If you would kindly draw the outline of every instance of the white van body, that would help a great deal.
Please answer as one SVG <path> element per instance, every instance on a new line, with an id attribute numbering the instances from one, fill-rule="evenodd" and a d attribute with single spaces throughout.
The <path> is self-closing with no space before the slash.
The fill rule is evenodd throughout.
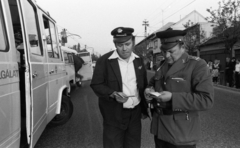
<path id="1" fill-rule="evenodd" d="M 62 56 L 64 60 L 66 70 L 67 74 L 67 84 L 68 82 L 70 89 L 72 85 L 74 85 L 81 86 L 81 82 L 80 78 L 76 76 L 76 72 L 75 68 L 73 55 L 77 55 L 78 52 L 76 50 L 68 48 L 69 47 L 61 46 Z"/>
<path id="2" fill-rule="evenodd" d="M 66 83 L 67 76 L 64 62 L 60 52 L 59 45 L 58 33 L 55 21 L 33 1 L 29 0 L 0 0 L 0 148 L 17 148 L 25 146 L 32 148 L 36 143 L 47 125 L 60 125 L 66 123 L 72 115 L 73 110 L 73 106 L 68 93 L 70 89 Z M 49 54 L 49 48 L 52 53 L 53 54 Z"/>
<path id="3" fill-rule="evenodd" d="M 81 81 L 83 82 L 86 81 L 90 81 L 92 79 L 93 73 L 92 60 L 91 53 L 89 52 L 81 52 L 77 54 L 77 55 L 83 59 L 85 63 L 84 63 L 82 67 L 78 72 L 78 75 L 79 73 L 82 77 Z"/>

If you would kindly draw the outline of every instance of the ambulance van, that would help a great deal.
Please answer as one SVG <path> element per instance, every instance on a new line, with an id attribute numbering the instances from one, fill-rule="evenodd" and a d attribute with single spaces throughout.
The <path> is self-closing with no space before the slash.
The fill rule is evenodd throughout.
<path id="1" fill-rule="evenodd" d="M 55 126 L 64 124 L 69 120 L 73 112 L 73 105 L 70 99 L 69 93 L 70 89 L 66 83 L 67 76 L 63 58 L 60 52 L 58 41 L 58 33 L 55 20 L 46 12 L 39 7 L 34 0 L 0 0 L 0 148 L 5 148 L 34 147 L 39 138 L 47 125 Z"/>

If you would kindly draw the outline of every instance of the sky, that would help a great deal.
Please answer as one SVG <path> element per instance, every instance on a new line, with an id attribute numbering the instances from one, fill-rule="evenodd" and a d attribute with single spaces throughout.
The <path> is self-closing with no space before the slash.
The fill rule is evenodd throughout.
<path id="1" fill-rule="evenodd" d="M 114 29 L 121 26 L 134 28 L 134 32 L 133 35 L 136 35 L 137 40 L 141 40 L 144 36 L 145 28 L 143 25 L 143 21 L 148 21 L 147 33 L 151 33 L 162 27 L 162 21 L 164 25 L 169 22 L 178 22 L 179 20 L 195 10 L 205 17 L 211 16 L 205 9 L 212 7 L 213 9 L 217 9 L 219 0 L 148 0 L 36 0 L 38 5 L 46 11 L 48 11 L 57 23 L 59 34 L 64 27 L 70 33 L 79 35 L 81 37 L 73 36 L 68 37 L 67 47 L 80 43 L 82 49 L 86 46 L 89 51 L 96 53 L 96 52 L 102 55 L 110 51 L 115 49 L 113 38 L 110 33 Z"/>

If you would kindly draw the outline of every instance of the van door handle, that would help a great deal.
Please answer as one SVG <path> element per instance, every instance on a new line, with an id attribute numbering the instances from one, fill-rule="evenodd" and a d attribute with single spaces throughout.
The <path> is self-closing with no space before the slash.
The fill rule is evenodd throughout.
<path id="1" fill-rule="evenodd" d="M 50 74 L 54 73 L 54 70 L 53 70 L 48 73 Z"/>
<path id="2" fill-rule="evenodd" d="M 33 75 L 32 73 L 32 77 L 35 78 L 39 75 L 35 72 Z"/>

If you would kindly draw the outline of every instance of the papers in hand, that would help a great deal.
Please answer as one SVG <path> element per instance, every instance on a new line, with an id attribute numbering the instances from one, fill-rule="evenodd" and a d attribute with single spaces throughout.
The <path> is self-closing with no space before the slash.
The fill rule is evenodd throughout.
<path id="1" fill-rule="evenodd" d="M 161 93 L 157 92 L 150 92 L 150 95 L 156 96 L 157 97 L 161 95 Z"/>

